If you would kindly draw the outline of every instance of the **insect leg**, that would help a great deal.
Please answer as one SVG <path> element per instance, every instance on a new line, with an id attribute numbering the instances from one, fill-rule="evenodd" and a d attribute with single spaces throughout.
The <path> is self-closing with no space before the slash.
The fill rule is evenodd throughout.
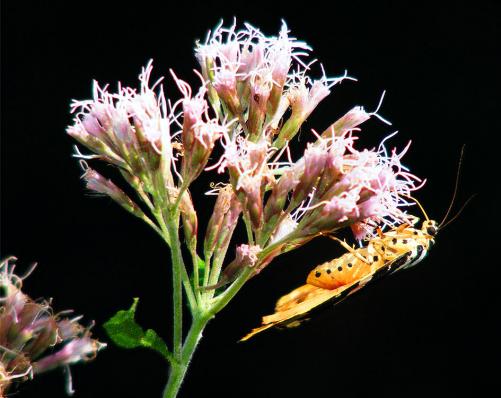
<path id="1" fill-rule="evenodd" d="M 370 264 L 370 261 L 359 253 L 358 251 L 349 245 L 344 241 L 343 241 L 336 237 L 329 235 L 324 235 L 326 236 L 333 240 L 335 240 L 339 242 L 345 249 L 351 253 L 360 260 L 364 262 L 365 263 Z"/>

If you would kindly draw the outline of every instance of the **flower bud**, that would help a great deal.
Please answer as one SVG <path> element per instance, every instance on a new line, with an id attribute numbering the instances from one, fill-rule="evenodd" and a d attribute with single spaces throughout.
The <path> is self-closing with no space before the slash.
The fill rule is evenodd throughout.
<path id="1" fill-rule="evenodd" d="M 107 179 L 91 168 L 87 168 L 82 176 L 86 183 L 87 189 L 108 196 L 125 209 L 139 217 L 142 217 L 143 213 L 141 209 L 119 188 L 110 180 Z"/>
<path id="2" fill-rule="evenodd" d="M 183 164 L 182 174 L 185 181 L 192 181 L 200 175 L 206 166 L 214 147 L 215 143 L 223 134 L 228 127 L 219 125 L 216 120 L 210 120 L 210 121 L 198 123 L 194 128 L 194 136 L 195 138 L 191 150 L 184 149 Z"/>
<path id="3" fill-rule="evenodd" d="M 247 122 L 247 126 L 249 133 L 249 139 L 253 141 L 258 139 L 262 133 L 262 129 L 266 114 L 268 100 L 272 86 L 271 78 L 257 75 L 250 79 L 250 87 L 249 112 Z"/>
<path id="4" fill-rule="evenodd" d="M 263 192 L 264 194 L 262 183 L 263 183 L 261 175 L 243 175 L 239 178 L 237 195 L 250 218 L 252 226 L 255 231 L 261 228 L 263 220 Z"/>
<path id="5" fill-rule="evenodd" d="M 76 338 L 67 343 L 64 347 L 55 353 L 45 357 L 33 363 L 33 369 L 35 374 L 42 373 L 56 368 L 74 364 L 80 362 L 85 362 L 94 359 L 99 351 L 107 345 L 90 338 L 90 333 L 80 338 Z"/>
<path id="6" fill-rule="evenodd" d="M 322 134 L 322 138 L 330 138 L 333 134 L 336 136 L 344 136 L 347 132 L 352 130 L 370 118 L 370 115 L 361 107 L 357 106 L 352 109 L 339 119 L 326 129 Z"/>
<path id="7" fill-rule="evenodd" d="M 235 195 L 231 186 L 227 185 L 220 189 L 218 195 L 212 214 L 207 227 L 204 243 L 204 251 L 206 260 L 210 258 L 216 250 L 221 253 L 225 253 L 241 212 L 242 207 L 238 199 Z"/>
<path id="8" fill-rule="evenodd" d="M 315 194 L 319 201 L 328 196 L 328 192 L 339 182 L 343 174 L 343 166 L 342 157 L 330 148 L 328 151 L 325 163 L 325 166 L 320 178 L 316 186 Z"/>
<path id="9" fill-rule="evenodd" d="M 289 31 L 285 22 L 283 22 L 278 38 L 271 42 L 267 52 L 267 57 L 272 73 L 272 78 L 274 83 L 270 97 L 270 114 L 273 115 L 278 108 L 291 66 L 293 57 L 305 68 L 306 68 L 299 59 L 299 57 L 308 55 L 307 51 L 312 49 L 306 43 L 298 41 L 294 38 L 288 36 Z M 299 48 L 302 51 L 294 51 Z"/>
<path id="10" fill-rule="evenodd" d="M 294 190 L 290 206 L 291 209 L 297 207 L 312 191 L 316 187 L 317 183 L 325 168 L 328 155 L 328 150 L 324 147 L 309 145 L 305 151 L 303 159 L 304 165 L 303 173 L 299 179 L 299 183 Z"/>
<path id="11" fill-rule="evenodd" d="M 275 222 L 281 214 L 288 199 L 289 193 L 296 188 L 299 182 L 298 174 L 296 169 L 290 169 L 285 171 L 279 179 L 277 183 L 275 183 L 273 187 L 264 209 L 264 218 L 266 226 Z"/>
<path id="12" fill-rule="evenodd" d="M 315 235 L 334 231 L 342 228 L 360 220 L 358 211 L 357 202 L 358 198 L 354 196 L 353 192 L 344 192 L 341 195 L 333 197 L 323 206 L 312 210 L 305 215 L 297 227 L 298 235 L 300 237 Z"/>
<path id="13" fill-rule="evenodd" d="M 207 91 L 204 85 L 199 91 L 196 96 L 192 97 L 191 87 L 185 82 L 180 79 L 171 71 L 171 73 L 177 85 L 184 97 L 182 101 L 183 111 L 182 144 L 183 151 L 182 168 L 181 174 L 183 178 L 183 183 L 187 185 L 199 176 L 204 169 L 213 150 L 216 141 L 225 133 L 228 126 L 223 126 L 218 123 L 217 119 L 210 119 L 208 115 L 208 105 L 204 97 Z"/>
<path id="14" fill-rule="evenodd" d="M 86 147 L 90 150 L 98 154 L 99 157 L 108 162 L 117 166 L 122 167 L 126 167 L 125 161 L 109 147 L 106 143 L 85 131 L 80 125 L 76 124 L 67 128 L 66 132 L 77 141 Z"/>
<path id="15" fill-rule="evenodd" d="M 329 86 L 325 80 L 320 80 L 314 81 L 310 88 L 307 88 L 305 78 L 301 78 L 297 85 L 289 89 L 288 96 L 289 102 L 291 106 L 291 116 L 284 124 L 276 140 L 274 141 L 273 146 L 277 148 L 281 148 L 296 135 L 304 122 L 323 99 L 330 94 Z"/>
<path id="16" fill-rule="evenodd" d="M 217 72 L 216 77 L 212 84 L 219 98 L 224 102 L 228 109 L 231 114 L 235 116 L 242 114 L 242 108 L 237 90 L 236 72 L 229 70 L 225 70 L 223 69 Z"/>
<path id="17" fill-rule="evenodd" d="M 198 224 L 198 220 L 196 212 L 194 208 L 190 193 L 186 191 L 180 201 L 180 206 L 181 214 L 183 225 L 183 230 L 187 246 L 192 252 L 196 252 L 197 240 Z"/>
<path id="18" fill-rule="evenodd" d="M 242 244 L 237 246 L 235 259 L 224 269 L 221 279 L 218 285 L 225 284 L 229 283 L 238 277 L 239 274 L 243 268 L 247 267 L 254 268 L 258 262 L 259 257 L 258 256 L 261 251 L 261 246 Z"/>

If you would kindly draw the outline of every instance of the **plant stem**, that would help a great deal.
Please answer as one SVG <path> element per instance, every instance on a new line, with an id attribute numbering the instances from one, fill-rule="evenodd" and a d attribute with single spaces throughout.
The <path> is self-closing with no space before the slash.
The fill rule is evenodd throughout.
<path id="1" fill-rule="evenodd" d="M 248 240 L 248 241 L 250 245 L 254 245 L 254 239 L 251 224 L 250 218 L 246 211 L 243 214 L 244 223 L 245 223 Z"/>
<path id="2" fill-rule="evenodd" d="M 180 360 L 172 363 L 171 366 L 168 382 L 163 393 L 163 398 L 172 398 L 176 397 L 183 381 L 190 362 L 194 352 L 201 337 L 202 333 L 210 318 L 206 316 L 199 316 L 195 315 L 194 319 L 184 343 Z"/>
<path id="3" fill-rule="evenodd" d="M 246 267 L 240 274 L 235 281 L 231 284 L 229 288 L 227 289 L 220 295 L 214 300 L 214 304 L 208 310 L 211 315 L 215 315 L 225 307 L 238 292 L 243 286 L 250 276 L 254 270 L 254 269 L 250 267 Z"/>
<path id="4" fill-rule="evenodd" d="M 238 292 L 245 283 L 253 270 L 252 268 L 246 268 L 225 292 L 219 297 L 212 307 L 209 308 L 208 312 L 203 315 L 195 313 L 193 321 L 183 346 L 180 358 L 171 363 L 171 365 L 168 382 L 163 393 L 163 398 L 176 398 L 187 371 L 189 364 L 200 339 L 201 339 L 202 333 L 208 322 L 213 316 L 224 308 Z"/>
<path id="5" fill-rule="evenodd" d="M 161 210 L 156 210 L 155 215 L 158 222 L 161 227 L 161 235 L 169 247 L 171 247 L 171 259 L 173 263 L 173 268 L 178 265 L 181 273 L 182 282 L 184 286 L 190 307 L 191 308 L 195 308 L 197 302 L 192 288 L 190 282 L 188 274 L 182 258 L 181 249 L 178 232 L 179 224 L 179 216 L 174 215 L 170 218 L 171 220 L 168 226 L 165 222 Z M 176 250 L 176 256 L 178 260 L 174 260 L 174 250 Z M 180 260 L 178 263 L 173 262 Z"/>
<path id="6" fill-rule="evenodd" d="M 177 222 L 173 221 L 168 223 L 168 227 L 169 239 L 171 243 L 172 270 L 173 290 L 173 351 L 175 359 L 179 362 L 181 358 L 182 340 L 182 314 L 183 310 L 182 305 L 182 280 L 181 267 L 183 262 L 178 234 Z"/>

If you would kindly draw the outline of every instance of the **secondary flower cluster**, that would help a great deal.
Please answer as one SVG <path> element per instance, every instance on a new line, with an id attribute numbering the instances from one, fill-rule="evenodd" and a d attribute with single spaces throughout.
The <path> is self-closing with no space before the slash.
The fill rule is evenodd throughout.
<path id="1" fill-rule="evenodd" d="M 77 322 L 81 317 L 67 318 L 69 311 L 54 314 L 49 302 L 43 301 L 35 301 L 21 291 L 22 281 L 27 275 L 20 277 L 14 273 L 14 258 L 10 257 L 0 262 L 0 398 L 13 382 L 20 382 L 31 378 L 35 375 L 59 367 L 65 368 L 70 381 L 69 366 L 78 362 L 87 361 L 94 358 L 99 350 L 106 346 L 91 337 L 90 327 L 85 328 Z M 69 383 L 67 387 L 69 393 L 73 392 Z"/>
<path id="2" fill-rule="evenodd" d="M 332 87 L 347 77 L 346 73 L 336 78 L 328 78 L 323 70 L 319 79 L 309 77 L 313 62 L 308 61 L 309 46 L 291 37 L 284 22 L 278 37 L 268 37 L 249 24 L 239 31 L 234 24 L 228 28 L 219 25 L 196 50 L 202 83 L 195 96 L 189 85 L 170 72 L 182 95 L 180 100 L 172 102 L 165 99 L 160 81 L 149 87 L 151 61 L 140 74 L 140 90 L 119 86 L 118 92 L 112 93 L 95 83 L 93 100 L 73 102 L 73 111 L 77 111 L 74 125 L 68 128 L 68 133 L 96 154 L 88 156 L 77 154 L 86 160 L 96 157 L 119 167 L 125 179 L 136 191 L 144 206 L 139 206 L 122 190 L 87 166 L 84 176 L 89 189 L 106 194 L 134 214 L 144 219 L 158 231 L 164 229 L 177 210 L 182 216 L 185 238 L 194 258 L 198 258 L 197 249 L 198 220 L 188 187 L 202 172 L 216 169 L 220 173 L 228 173 L 228 181 L 219 183 L 212 192 L 218 196 L 204 239 L 204 262 L 208 267 L 212 260 L 212 270 L 201 283 L 206 286 L 218 283 L 222 264 L 238 220 L 242 218 L 246 226 L 248 241 L 238 246 L 230 268 L 232 274 L 237 263 L 260 270 L 279 254 L 303 244 L 316 236 L 350 226 L 358 239 L 365 238 L 379 224 L 393 225 L 409 220 L 401 207 L 410 204 L 404 199 L 422 183 L 400 163 L 406 148 L 399 154 L 393 149 L 389 154 L 382 143 L 378 149 L 355 149 L 356 134 L 361 124 L 372 116 L 382 119 L 376 112 L 368 113 L 361 107 L 354 107 L 320 134 L 315 133 L 299 159 L 293 162 L 289 144 L 312 112 L 331 91 Z M 217 142 L 224 149 L 221 157 L 208 164 Z M 146 205 L 151 215 L 141 210 Z"/>

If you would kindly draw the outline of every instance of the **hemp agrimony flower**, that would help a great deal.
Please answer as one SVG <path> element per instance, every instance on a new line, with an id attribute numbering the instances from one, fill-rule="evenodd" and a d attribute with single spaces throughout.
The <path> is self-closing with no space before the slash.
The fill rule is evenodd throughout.
<path id="1" fill-rule="evenodd" d="M 72 311 L 65 311 L 54 314 L 49 301 L 33 300 L 21 290 L 23 280 L 32 272 L 33 268 L 24 276 L 19 276 L 14 273 L 16 258 L 10 257 L 0 262 L 0 397 L 3 397 L 13 383 L 26 381 L 41 373 L 60 367 L 65 370 L 67 378 L 67 391 L 69 395 L 73 393 L 71 382 L 70 365 L 95 358 L 97 352 L 107 345 L 91 338 L 90 330 L 92 326 L 84 327 L 77 322 L 83 317 L 77 316 L 71 318 L 67 317 Z"/>
<path id="2" fill-rule="evenodd" d="M 328 77 L 322 66 L 314 73 L 315 61 L 309 60 L 310 46 L 290 36 L 284 22 L 278 35 L 270 38 L 248 23 L 240 30 L 235 23 L 229 27 L 218 25 L 194 51 L 201 69 L 197 73 L 201 80 L 200 87 L 194 89 L 171 70 L 172 82 L 180 90 L 180 98 L 166 100 L 160 79 L 151 86 L 152 62 L 140 73 L 138 89 L 118 85 L 116 92 L 94 82 L 93 99 L 73 102 L 74 122 L 66 131 L 93 153 L 86 156 L 77 151 L 76 157 L 87 160 L 97 159 L 117 167 L 135 195 L 130 197 L 117 184 L 100 175 L 81 160 L 88 189 L 107 195 L 127 210 L 148 223 L 171 249 L 173 309 L 173 341 L 169 346 L 151 329 L 144 332 L 134 319 L 137 302 L 127 311 L 120 311 L 105 325 L 112 339 L 123 347 L 145 346 L 155 349 L 170 363 L 170 373 L 163 397 L 174 397 L 178 392 L 192 354 L 208 321 L 224 308 L 247 281 L 283 253 L 297 248 L 318 236 L 334 233 L 342 228 L 351 227 L 357 239 L 372 235 L 376 228 L 410 222 L 410 218 L 402 208 L 410 204 L 405 198 L 421 186 L 421 180 L 409 172 L 400 161 L 406 151 L 387 150 L 383 142 L 375 149 L 360 149 L 355 146 L 360 125 L 373 116 L 385 121 L 377 112 L 367 112 L 358 105 L 319 133 L 313 131 L 301 155 L 292 154 L 289 145 L 315 109 L 331 92 L 334 86 L 349 78 L 346 72 L 339 77 Z M 191 185 L 203 173 L 219 173 L 221 182 L 211 185 L 207 195 L 217 195 L 207 228 L 200 226 L 190 189 Z M 191 326 L 183 343 L 183 299 L 192 313 Z M 247 238 L 236 243 L 227 256 L 237 223 L 243 223 Z M 183 258 L 180 227 L 190 259 Z M 214 157 L 216 147 L 223 149 L 219 159 Z"/>

